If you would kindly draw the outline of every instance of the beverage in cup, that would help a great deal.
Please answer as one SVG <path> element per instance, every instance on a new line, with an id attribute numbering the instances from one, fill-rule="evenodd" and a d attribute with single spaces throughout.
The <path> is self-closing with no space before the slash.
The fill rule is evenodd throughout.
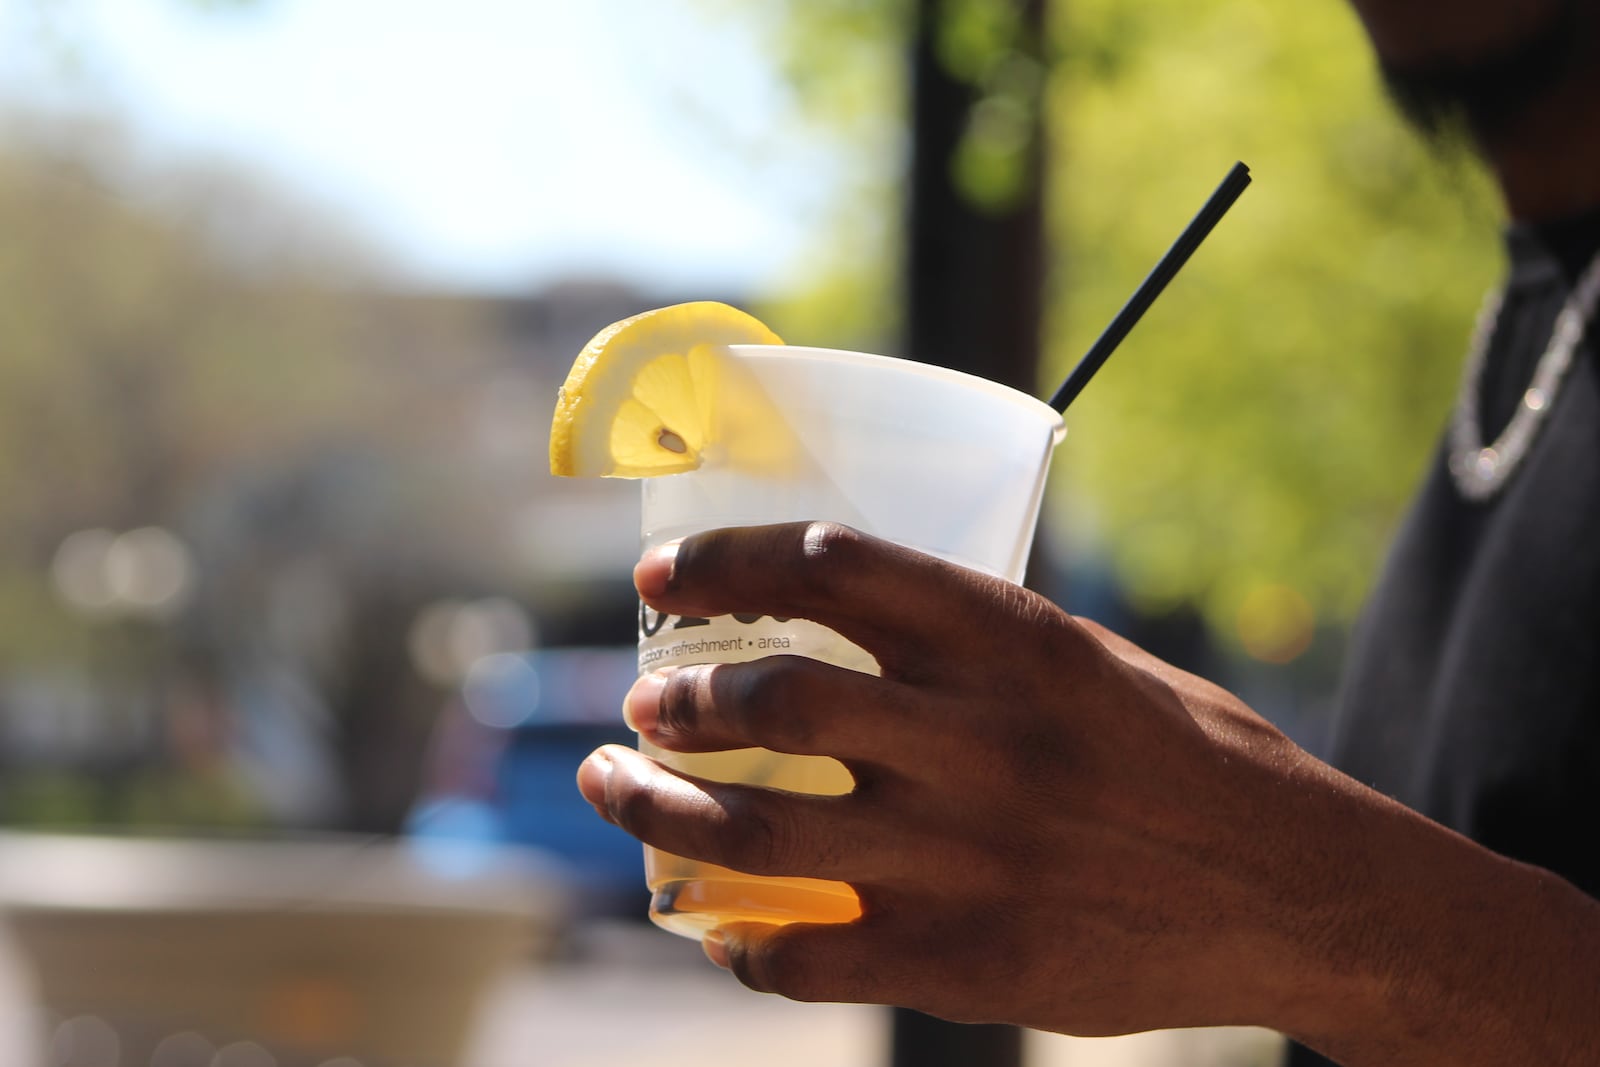
<path id="1" fill-rule="evenodd" d="M 1065 432 L 1062 416 L 1038 399 L 970 375 L 890 357 L 782 345 L 727 345 L 719 349 L 730 398 L 771 425 L 759 455 L 746 462 L 707 463 L 694 470 L 642 480 L 642 540 L 647 549 L 707 529 L 805 520 L 833 520 L 993 575 L 1020 582 L 1029 553 L 1051 453 Z M 757 877 L 645 848 L 651 919 L 665 928 L 694 938 L 730 921 L 848 921 L 860 913 L 856 895 L 847 885 L 811 879 Z M 640 672 L 678 665 L 746 661 L 769 655 L 802 655 L 874 674 L 878 667 L 869 654 L 826 628 L 805 620 L 740 615 L 707 619 L 662 615 L 641 604 L 639 619 Z M 752 749 L 723 753 L 676 754 L 640 742 L 642 750 L 667 765 L 698 776 L 813 794 L 842 794 L 853 788 L 850 774 L 835 760 Z"/>

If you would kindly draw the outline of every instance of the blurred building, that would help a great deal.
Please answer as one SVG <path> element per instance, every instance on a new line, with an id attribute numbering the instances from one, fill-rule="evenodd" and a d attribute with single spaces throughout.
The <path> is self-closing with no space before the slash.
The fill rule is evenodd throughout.
<path id="1" fill-rule="evenodd" d="M 632 645 L 635 611 L 629 573 L 638 549 L 636 485 L 551 478 L 547 472 L 548 427 L 556 390 L 582 344 L 609 322 L 686 297 L 638 292 L 603 280 L 571 281 L 522 298 L 415 293 L 317 273 L 289 224 L 239 211 L 286 249 L 241 268 L 186 228 L 135 213 L 82 186 L 86 168 L 63 163 L 36 187 L 33 213 L 77 220 L 37 239 L 36 303 L 14 315 L 24 347 L 0 359 L 0 413 L 9 453 L 62 457 L 52 470 L 0 471 L 11 506 L 0 515 L 0 821 L 27 825 L 398 830 L 417 795 L 427 741 L 478 659 L 550 645 Z M 113 249 L 105 225 L 148 227 Z M 0 221 L 28 207 L 0 188 Z M 54 406 L 71 417 L 40 420 Z M 20 298 L 0 296 L 0 315 Z"/>

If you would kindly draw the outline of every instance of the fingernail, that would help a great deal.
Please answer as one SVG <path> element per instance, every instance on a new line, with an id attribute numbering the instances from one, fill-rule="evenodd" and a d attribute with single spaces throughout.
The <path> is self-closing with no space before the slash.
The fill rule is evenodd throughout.
<path id="1" fill-rule="evenodd" d="M 660 702 L 670 669 L 649 672 L 638 678 L 628 692 L 623 701 L 622 712 L 625 723 L 636 733 L 652 732 L 658 724 Z"/>
<path id="2" fill-rule="evenodd" d="M 676 558 L 681 546 L 681 539 L 657 547 L 647 552 L 634 569 L 634 579 L 637 591 L 645 600 L 662 595 L 671 589 L 674 583 Z"/>
<path id="3" fill-rule="evenodd" d="M 724 933 L 720 930 L 711 930 L 702 938 L 702 947 L 705 954 L 710 961 L 721 969 L 728 970 L 731 966 Z"/>
<path id="4" fill-rule="evenodd" d="M 613 763 L 607 755 L 600 751 L 596 751 L 589 756 L 579 766 L 576 778 L 579 791 L 598 811 L 605 815 L 608 783 L 613 770 Z"/>

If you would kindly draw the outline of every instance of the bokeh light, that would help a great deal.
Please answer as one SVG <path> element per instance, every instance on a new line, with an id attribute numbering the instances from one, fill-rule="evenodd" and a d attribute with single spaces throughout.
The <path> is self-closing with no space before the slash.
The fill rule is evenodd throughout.
<path id="1" fill-rule="evenodd" d="M 1237 612 L 1237 632 L 1240 643 L 1248 654 L 1263 662 L 1281 664 L 1292 662 L 1309 648 L 1315 634 L 1315 613 L 1308 600 L 1294 588 L 1282 584 L 1264 583 L 1255 586 L 1243 597 Z"/>
<path id="2" fill-rule="evenodd" d="M 157 1045 L 150 1056 L 149 1067 L 211 1067 L 216 1051 L 215 1045 L 201 1034 L 191 1031 L 186 1031 L 165 1036 Z"/>
<path id="3" fill-rule="evenodd" d="M 252 1041 L 239 1041 L 228 1044 L 217 1050 L 209 1067 L 278 1067 L 278 1059 L 262 1045 Z"/>
<path id="4" fill-rule="evenodd" d="M 104 1020 L 96 1016 L 82 1015 L 65 1020 L 56 1027 L 51 1039 L 50 1051 L 52 1067 L 121 1067 L 121 1042 L 114 1028 Z"/>
<path id="5" fill-rule="evenodd" d="M 172 614 L 180 609 L 191 585 L 193 569 L 189 552 L 180 540 L 167 530 L 152 526 L 132 530 L 119 535 L 107 551 L 104 562 L 106 583 L 113 597 L 133 611 L 159 617 Z"/>
<path id="6" fill-rule="evenodd" d="M 475 719 L 487 726 L 500 729 L 511 729 L 534 718 L 540 709 L 540 676 L 527 656 L 509 652 L 498 652 L 478 658 L 468 669 L 463 688 L 463 698 L 469 711 Z"/>
<path id="7" fill-rule="evenodd" d="M 109 530 L 97 528 L 77 531 L 63 540 L 53 557 L 51 571 L 57 593 L 69 607 L 89 617 L 125 614 L 159 619 L 173 616 L 184 607 L 194 579 L 194 567 L 189 550 L 172 532 L 152 525 L 116 534 Z"/>
<path id="8" fill-rule="evenodd" d="M 529 650 L 535 638 L 534 626 L 526 611 L 512 600 L 504 597 L 489 597 L 471 601 L 448 598 L 427 605 L 415 617 L 409 631 L 408 648 L 412 663 L 422 676 L 438 685 L 455 685 L 466 677 L 474 665 L 487 656 Z"/>

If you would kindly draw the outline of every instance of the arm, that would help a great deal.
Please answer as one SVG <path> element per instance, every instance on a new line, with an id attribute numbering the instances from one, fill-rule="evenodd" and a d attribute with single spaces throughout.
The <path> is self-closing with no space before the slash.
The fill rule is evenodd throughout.
<path id="1" fill-rule="evenodd" d="M 790 656 L 645 675 L 627 697 L 631 718 L 657 745 L 687 751 L 751 746 L 840 758 L 858 782 L 846 797 L 809 797 L 682 777 L 627 749 L 605 747 L 579 769 L 579 787 L 605 817 L 658 847 L 754 873 L 812 876 L 851 882 L 863 900 L 863 918 L 848 925 L 730 926 L 706 950 L 750 987 L 801 999 L 892 1003 L 961 1021 L 999 1021 L 1088 1036 L 1176 1026 L 1256 1024 L 1280 1030 L 1351 1066 L 1600 1062 L 1600 905 L 1551 874 L 1498 857 L 1317 762 L 1231 695 L 1016 587 L 835 526 L 805 524 L 703 534 L 643 558 L 634 575 L 642 597 L 656 609 L 695 616 L 744 611 L 808 617 L 831 627 L 878 657 L 881 679 Z"/>

